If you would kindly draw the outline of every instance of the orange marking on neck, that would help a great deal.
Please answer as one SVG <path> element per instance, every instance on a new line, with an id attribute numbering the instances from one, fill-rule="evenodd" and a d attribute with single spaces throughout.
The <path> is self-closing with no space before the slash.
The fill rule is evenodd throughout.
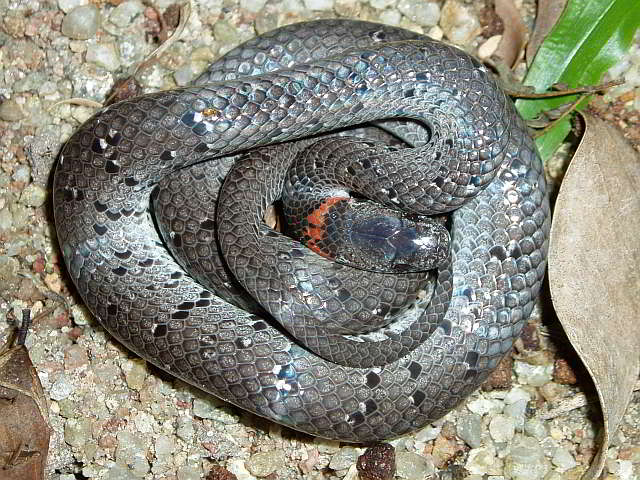
<path id="1" fill-rule="evenodd" d="M 326 218 L 329 213 L 330 208 L 339 202 L 349 200 L 349 197 L 329 197 L 322 204 L 307 216 L 307 221 L 308 225 L 304 233 L 311 239 L 306 242 L 306 246 L 316 253 L 326 258 L 334 258 L 319 247 L 316 242 L 320 242 L 324 238 L 327 224 Z"/>

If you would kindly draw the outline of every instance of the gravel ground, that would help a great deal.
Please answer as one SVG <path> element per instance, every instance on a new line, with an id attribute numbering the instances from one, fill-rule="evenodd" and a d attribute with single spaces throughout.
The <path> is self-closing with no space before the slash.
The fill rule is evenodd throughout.
<path id="1" fill-rule="evenodd" d="M 26 343 L 46 392 L 53 431 L 48 464 L 49 479 L 195 479 L 203 477 L 213 466 L 224 467 L 239 479 L 356 478 L 355 461 L 365 449 L 307 437 L 243 412 L 175 380 L 131 354 L 108 335 L 85 310 L 62 266 L 53 226 L 49 192 L 51 171 L 62 143 L 94 110 L 89 104 L 58 103 L 71 97 L 103 102 L 116 81 L 129 76 L 163 37 L 166 25 L 175 25 L 177 8 L 168 0 L 145 3 L 135 0 L 0 0 L 0 99 L 0 342 L 7 336 L 22 308 L 29 308 L 36 320 Z M 576 365 L 576 359 L 547 307 L 547 295 L 514 354 L 486 386 L 456 410 L 428 428 L 395 440 L 399 479 L 578 479 L 594 455 L 597 415 L 595 405 L 563 409 L 552 419 L 541 420 L 540 413 L 592 393 L 587 375 Z M 138 75 L 145 92 L 187 84 L 212 60 L 243 40 L 286 23 L 339 16 L 394 23 L 439 38 L 443 36 L 474 53 L 489 54 L 502 27 L 483 2 L 447 0 L 446 4 L 419 0 L 196 0 L 183 36 L 161 58 Z M 638 392 L 608 453 L 605 479 L 640 479 L 640 396 Z M 640 106 L 640 55 L 637 43 L 632 55 L 612 73 L 628 82 L 603 100 L 624 114 L 625 124 L 637 125 Z M 532 24 L 534 4 L 527 0 L 518 3 L 527 23 Z"/>

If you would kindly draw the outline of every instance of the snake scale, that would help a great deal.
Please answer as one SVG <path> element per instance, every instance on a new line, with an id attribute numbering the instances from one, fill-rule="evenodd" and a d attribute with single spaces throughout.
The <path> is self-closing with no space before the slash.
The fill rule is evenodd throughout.
<path id="1" fill-rule="evenodd" d="M 482 383 L 512 346 L 531 313 L 545 272 L 550 212 L 542 165 L 526 126 L 492 76 L 475 58 L 455 48 L 403 29 L 354 20 L 320 20 L 287 26 L 257 37 L 220 58 L 192 86 L 138 96 L 104 108 L 83 124 L 64 145 L 55 174 L 53 195 L 56 229 L 67 269 L 88 308 L 112 335 L 147 361 L 216 396 L 263 417 L 313 435 L 352 442 L 366 442 L 389 438 L 417 429 L 446 414 Z M 323 160 L 344 149 L 365 189 L 374 178 L 379 182 L 370 194 L 386 205 L 415 212 L 450 212 L 451 258 L 429 276 L 372 273 L 326 262 L 301 244 L 266 227 L 261 220 L 264 209 L 279 196 L 284 180 L 270 178 L 291 163 L 278 156 L 302 149 L 294 140 L 320 136 Z M 402 159 L 397 167 L 375 165 L 361 150 L 362 143 L 350 147 L 319 134 L 378 122 L 412 147 L 393 149 Z M 199 281 L 217 267 L 215 228 L 227 265 L 247 291 L 258 295 L 257 302 L 233 299 L 239 288 L 229 279 L 214 292 Z M 152 199 L 157 209 L 173 214 L 162 239 L 149 213 Z M 195 209 L 215 196 L 227 174 L 216 216 Z M 377 316 L 381 324 L 349 334 L 350 314 L 357 325 Z M 177 261 L 165 244 L 186 246 L 186 260 Z M 429 305 L 406 291 L 410 282 L 431 299 Z M 180 264 L 203 262 L 199 272 L 187 275 Z M 303 347 L 292 336 L 298 334 L 309 343 Z M 414 302 L 403 310 L 398 298 Z M 412 140 L 418 130 L 425 132 L 422 139 Z M 331 332 L 323 334 L 320 327 L 327 323 Z M 257 202 L 254 214 L 246 206 Z M 231 303 L 219 297 L 228 292 Z"/>

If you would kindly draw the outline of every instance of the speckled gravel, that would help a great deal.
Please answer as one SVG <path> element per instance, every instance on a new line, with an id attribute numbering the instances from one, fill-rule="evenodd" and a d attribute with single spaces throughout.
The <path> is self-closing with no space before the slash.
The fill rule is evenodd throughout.
<path id="1" fill-rule="evenodd" d="M 127 77 L 156 47 L 164 23 L 171 21 L 172 0 L 145 2 L 137 0 L 0 0 L 0 177 L 0 341 L 5 339 L 22 308 L 29 308 L 36 320 L 26 343 L 48 398 L 52 435 L 49 460 L 49 479 L 141 479 L 198 480 L 216 465 L 216 478 L 256 479 L 356 479 L 356 463 L 364 448 L 308 437 L 253 416 L 177 381 L 132 355 L 103 331 L 82 305 L 61 265 L 50 209 L 49 176 L 62 143 L 94 111 L 90 104 L 63 102 L 71 98 L 103 102 L 117 80 Z M 544 422 L 536 416 L 543 409 L 590 387 L 580 372 L 577 387 L 553 383 L 555 356 L 574 358 L 553 320 L 533 315 L 539 330 L 551 334 L 540 337 L 541 351 L 517 350 L 512 389 L 479 391 L 448 416 L 416 433 L 391 441 L 396 450 L 397 478 L 536 479 L 578 479 L 595 452 L 596 427 L 591 407 L 584 407 Z M 145 92 L 187 84 L 212 60 L 244 40 L 287 23 L 334 16 L 355 17 L 397 25 L 451 41 L 486 58 L 496 46 L 496 32 L 482 36 L 491 13 L 480 0 L 194 0 L 192 16 L 180 41 L 173 44 L 163 56 L 137 74 Z M 606 479 L 631 480 L 640 476 L 640 397 L 638 393 L 607 455 Z M 628 81 L 608 95 L 629 97 L 628 108 L 640 109 L 640 47 L 636 46 L 628 59 L 611 73 Z M 535 10 L 533 0 L 516 1 L 529 25 Z"/>

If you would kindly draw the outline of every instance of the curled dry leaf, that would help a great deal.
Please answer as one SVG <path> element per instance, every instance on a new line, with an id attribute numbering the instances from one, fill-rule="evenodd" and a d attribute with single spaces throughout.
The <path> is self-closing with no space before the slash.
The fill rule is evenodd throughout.
<path id="1" fill-rule="evenodd" d="M 540 46 L 557 21 L 564 10 L 567 0 L 539 0 L 537 8 L 537 12 L 535 26 L 528 43 L 526 51 L 526 56 L 527 66 L 531 64 Z"/>
<path id="2" fill-rule="evenodd" d="M 43 480 L 49 445 L 50 431 L 48 423 L 47 406 L 41 384 L 24 345 L 10 346 L 9 342 L 0 348 L 0 480 Z"/>
<path id="3" fill-rule="evenodd" d="M 602 471 L 610 438 L 618 426 L 630 400 L 635 382 L 640 372 L 640 296 L 640 251 L 637 240 L 640 235 L 640 158 L 615 127 L 585 114 L 586 127 L 584 135 L 563 180 L 557 199 L 551 233 L 549 259 L 549 282 L 554 308 L 571 342 L 594 381 L 603 413 L 604 427 L 600 448 L 584 479 L 597 478 Z"/>
<path id="4" fill-rule="evenodd" d="M 502 20 L 504 25 L 504 29 L 501 40 L 493 56 L 500 59 L 507 67 L 512 67 L 519 58 L 525 44 L 527 33 L 527 28 L 523 21 L 519 11 L 512 0 L 495 0 L 495 10 L 497 14 Z"/>

